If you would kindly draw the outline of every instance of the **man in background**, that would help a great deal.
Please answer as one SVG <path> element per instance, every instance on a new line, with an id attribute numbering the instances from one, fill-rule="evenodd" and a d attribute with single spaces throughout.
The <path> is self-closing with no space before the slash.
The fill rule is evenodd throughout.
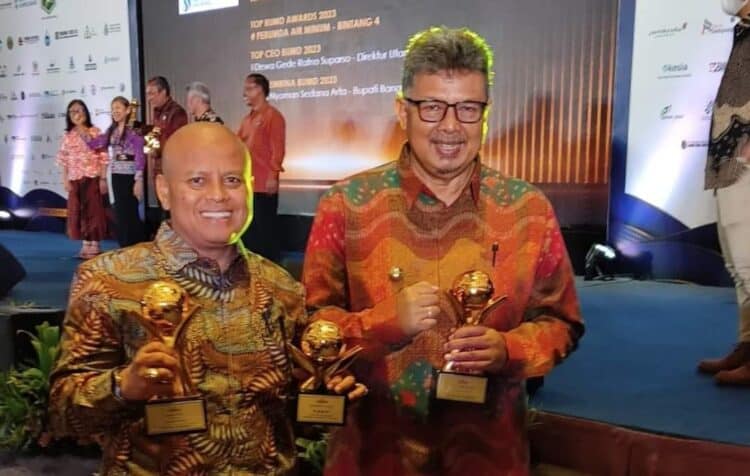
<path id="1" fill-rule="evenodd" d="M 223 120 L 216 113 L 212 108 L 211 103 L 211 97 L 209 88 L 204 83 L 195 81 L 189 84 L 186 88 L 186 106 L 192 117 L 195 122 L 209 122 L 223 124 Z"/>
<path id="2" fill-rule="evenodd" d="M 286 129 L 285 120 L 281 113 L 267 101 L 270 89 L 268 78 L 260 74 L 250 74 L 245 78 L 243 95 L 246 104 L 251 110 L 242 121 L 237 134 L 246 145 L 251 155 L 254 184 L 254 208 L 255 218 L 244 236 L 243 241 L 248 249 L 276 262 L 280 260 L 280 253 L 277 218 L 279 185 L 279 175 L 283 170 L 282 165 L 285 153 L 285 135 Z"/>
<path id="3" fill-rule="evenodd" d="M 151 123 L 144 128 L 144 133 L 154 135 L 160 143 L 160 148 L 149 152 L 147 156 L 147 172 L 148 176 L 147 187 L 146 219 L 147 235 L 151 236 L 155 233 L 164 217 L 164 211 L 161 207 L 157 198 L 155 188 L 155 178 L 161 171 L 161 153 L 169 137 L 188 122 L 187 112 L 171 97 L 171 90 L 168 81 L 163 76 L 155 76 L 148 80 L 146 88 L 146 96 L 148 105 L 151 111 L 150 117 Z"/>

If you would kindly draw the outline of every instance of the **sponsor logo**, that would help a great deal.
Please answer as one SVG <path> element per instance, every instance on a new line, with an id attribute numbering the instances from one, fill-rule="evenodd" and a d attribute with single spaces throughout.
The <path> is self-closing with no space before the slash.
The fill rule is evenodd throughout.
<path id="1" fill-rule="evenodd" d="M 34 60 L 32 62 L 32 75 L 37 76 L 35 75 L 39 75 L 39 65 L 38 61 Z"/>
<path id="2" fill-rule="evenodd" d="M 84 31 L 84 39 L 90 39 L 96 37 L 97 35 L 95 28 L 92 26 L 86 25 Z"/>
<path id="3" fill-rule="evenodd" d="M 71 30 L 66 30 L 56 31 L 54 35 L 56 40 L 75 38 L 79 36 L 78 29 L 69 29 Z"/>
<path id="4" fill-rule="evenodd" d="M 39 135 L 33 135 L 30 137 L 30 141 L 32 142 L 36 142 L 41 143 L 43 140 L 43 136 Z"/>
<path id="5" fill-rule="evenodd" d="M 21 100 L 25 100 L 26 99 L 26 95 L 24 91 L 22 91 L 21 90 L 20 95 Z"/>
<path id="6" fill-rule="evenodd" d="M 6 45 L 8 50 L 12 50 L 14 46 L 14 41 L 12 37 L 10 36 L 9 35 L 6 39 Z"/>
<path id="7" fill-rule="evenodd" d="M 103 109 L 97 108 L 96 107 L 94 115 L 97 116 L 103 115 L 107 115 L 111 112 L 107 109 Z"/>
<path id="8" fill-rule="evenodd" d="M 703 148 L 708 147 L 708 141 L 704 140 L 682 140 L 681 144 L 681 148 L 683 149 L 696 148 Z"/>
<path id="9" fill-rule="evenodd" d="M 715 102 L 712 98 L 706 104 L 703 110 L 704 115 L 709 116 L 712 114 Z"/>
<path id="10" fill-rule="evenodd" d="M 688 65 L 684 63 L 679 63 L 677 64 L 666 64 L 662 65 L 660 72 L 661 74 L 657 76 L 658 79 L 681 78 L 693 76 L 689 71 Z"/>
<path id="11" fill-rule="evenodd" d="M 17 77 L 24 76 L 22 65 L 21 66 L 20 64 L 16 66 L 16 70 L 13 75 Z"/>
<path id="12" fill-rule="evenodd" d="M 97 93 L 97 89 L 96 85 L 92 84 L 91 84 L 90 88 L 90 92 L 92 96 L 95 96 Z"/>
<path id="13" fill-rule="evenodd" d="M 33 45 L 38 43 L 40 39 L 39 35 L 30 35 L 28 36 L 22 36 L 24 37 L 19 36 L 18 41 L 18 46 L 27 45 Z"/>
<path id="14" fill-rule="evenodd" d="M 41 98 L 42 94 L 38 91 L 33 91 L 35 92 L 30 92 L 28 95 L 29 98 L 35 98 L 33 99 L 40 98 Z"/>
<path id="15" fill-rule="evenodd" d="M 51 42 L 51 37 L 48 31 L 45 31 L 44 42 L 45 46 L 50 46 Z"/>
<path id="16" fill-rule="evenodd" d="M 0 50 L 1 52 L 4 44 L 4 43 L 2 39 L 0 37 Z"/>
<path id="17" fill-rule="evenodd" d="M 718 34 L 732 32 L 734 28 L 734 25 L 727 25 L 714 23 L 705 18 L 701 30 L 701 35 L 710 34 Z"/>
<path id="18" fill-rule="evenodd" d="M 60 72 L 60 68 L 54 61 L 50 61 L 50 62 L 47 68 L 46 67 L 46 72 L 49 74 L 55 74 Z"/>
<path id="19" fill-rule="evenodd" d="M 40 5 L 43 11 L 48 15 L 50 15 L 55 8 L 56 4 L 56 0 L 41 0 L 41 4 Z"/>
<path id="20" fill-rule="evenodd" d="M 55 113 L 46 112 L 42 112 L 44 113 L 41 113 L 41 118 L 44 119 L 53 120 L 57 117 Z"/>
<path id="21" fill-rule="evenodd" d="M 651 38 L 663 38 L 672 37 L 686 31 L 689 22 L 682 22 L 684 23 L 674 26 L 670 26 L 664 27 L 649 31 L 648 36 Z"/>
<path id="22" fill-rule="evenodd" d="M 55 156 L 50 154 L 42 153 L 40 158 L 43 160 L 46 160 L 55 159 Z"/>
<path id="23" fill-rule="evenodd" d="M 120 93 L 124 93 L 126 88 L 125 83 L 121 82 L 119 85 L 119 91 Z"/>
<path id="24" fill-rule="evenodd" d="M 120 61 L 120 57 L 118 56 L 105 56 L 104 59 L 104 64 L 106 64 L 115 63 Z"/>
<path id="25" fill-rule="evenodd" d="M 121 33 L 122 29 L 121 23 L 111 23 L 109 24 L 105 24 L 103 28 L 103 34 L 106 36 L 116 33 Z"/>
<path id="26" fill-rule="evenodd" d="M 12 91 L 10 95 L 10 99 L 11 101 L 15 101 L 18 100 L 18 96 L 16 92 L 14 91 Z"/>
<path id="27" fill-rule="evenodd" d="M 50 98 L 48 97 L 54 97 L 59 96 L 59 91 L 55 90 L 45 90 L 43 93 L 44 97 Z"/>
<path id="28" fill-rule="evenodd" d="M 93 56 L 89 53 L 87 60 L 88 60 L 86 64 L 84 66 L 84 70 L 87 71 L 94 71 L 98 69 L 97 63 L 94 61 Z"/>
<path id="29" fill-rule="evenodd" d="M 727 63 L 728 62 L 716 61 L 714 62 L 710 62 L 708 65 L 708 72 L 713 73 L 718 73 L 722 72 L 726 69 Z"/>
<path id="30" fill-rule="evenodd" d="M 3 64 L 4 65 L 0 65 L 0 78 L 4 78 L 7 77 L 7 65 Z"/>
<path id="31" fill-rule="evenodd" d="M 11 137 L 11 141 L 16 142 L 23 142 L 28 140 L 27 137 L 23 136 L 19 136 L 13 135 Z"/>
<path id="32" fill-rule="evenodd" d="M 29 7 L 32 6 L 36 5 L 37 1 L 38 0 L 15 0 L 14 4 L 16 9 Z"/>
<path id="33" fill-rule="evenodd" d="M 6 101 L 10 98 L 4 93 L 0 93 L 0 101 Z"/>
<path id="34" fill-rule="evenodd" d="M 70 72 L 76 71 L 75 70 L 75 64 L 74 57 L 72 56 L 69 57 L 68 68 Z"/>
<path id="35" fill-rule="evenodd" d="M 62 91 L 62 95 L 65 96 L 71 94 L 76 94 L 78 90 L 74 89 L 63 89 Z M 64 118 L 65 114 L 63 113 L 62 113 Z"/>
<path id="36" fill-rule="evenodd" d="M 13 7 L 13 3 L 12 0 L 7 0 L 3 1 L 0 1 L 0 9 L 6 9 L 11 8 Z"/>

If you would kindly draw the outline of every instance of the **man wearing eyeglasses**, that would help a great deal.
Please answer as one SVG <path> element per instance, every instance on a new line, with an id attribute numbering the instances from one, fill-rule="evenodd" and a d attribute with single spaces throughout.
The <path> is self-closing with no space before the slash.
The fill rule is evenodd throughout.
<path id="1" fill-rule="evenodd" d="M 361 344 L 366 350 L 355 371 L 370 388 L 370 396 L 357 408 L 351 408 L 346 425 L 331 436 L 326 474 L 368 475 L 437 474 L 528 475 L 524 379 L 544 374 L 571 352 L 584 331 L 570 264 L 552 207 L 541 193 L 526 182 L 506 176 L 481 164 L 480 152 L 487 118 L 492 72 L 492 53 L 482 38 L 470 30 L 435 27 L 416 34 L 407 44 L 401 94 L 395 102 L 398 119 L 408 138 L 397 160 L 335 184 L 320 202 L 307 247 L 303 276 L 312 316 L 341 323 L 349 344 Z M 467 309 L 452 305 L 448 296 L 458 277 L 470 271 L 482 271 L 491 279 L 490 297 L 499 304 L 489 308 L 481 325 L 460 327 L 459 319 Z M 449 362 L 453 371 L 487 377 L 487 390 L 481 403 L 462 403 L 433 397 L 438 370 Z"/>

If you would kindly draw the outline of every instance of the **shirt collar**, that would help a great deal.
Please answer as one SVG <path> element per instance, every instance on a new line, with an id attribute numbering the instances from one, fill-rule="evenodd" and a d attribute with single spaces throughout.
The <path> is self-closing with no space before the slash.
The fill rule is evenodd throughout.
<path id="1" fill-rule="evenodd" d="M 154 113 L 155 111 L 156 115 L 160 115 L 165 112 L 171 107 L 174 102 L 174 100 L 170 97 L 168 97 L 167 101 L 160 107 L 154 108 Z"/>
<path id="2" fill-rule="evenodd" d="M 161 225 L 154 240 L 155 245 L 165 259 L 168 270 L 174 273 L 184 274 L 185 267 L 198 268 L 204 273 L 218 278 L 222 274 L 217 262 L 209 258 L 202 257 L 192 248 L 173 230 L 168 222 L 164 221 Z M 238 273 L 245 276 L 247 268 L 244 264 L 244 252 L 239 245 L 230 245 L 237 247 L 238 254 L 228 269 L 224 276 L 233 276 L 232 282 L 239 282 Z"/>
<path id="3" fill-rule="evenodd" d="M 421 193 L 431 197 L 435 198 L 434 194 L 417 176 L 414 172 L 412 166 L 412 161 L 415 159 L 408 141 L 402 148 L 398 161 L 398 169 L 400 178 L 401 188 L 404 193 L 406 200 L 407 208 L 410 209 Z M 480 192 L 481 178 L 481 160 L 478 155 L 475 159 L 474 168 L 471 179 L 467 185 L 475 205 L 478 204 Z M 467 193 L 465 189 L 462 193 Z"/>

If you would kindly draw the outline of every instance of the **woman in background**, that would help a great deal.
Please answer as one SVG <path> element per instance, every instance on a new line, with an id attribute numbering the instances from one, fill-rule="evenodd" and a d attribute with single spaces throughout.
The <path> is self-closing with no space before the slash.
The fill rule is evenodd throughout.
<path id="1" fill-rule="evenodd" d="M 92 125 L 88 108 L 82 100 L 74 99 L 67 105 L 66 130 L 56 158 L 58 165 L 62 167 L 64 189 L 68 193 L 67 212 L 67 233 L 72 240 L 82 240 L 82 246 L 78 256 L 83 259 L 89 259 L 100 253 L 100 241 L 105 238 L 107 230 L 107 221 L 103 196 L 107 193 L 106 173 L 107 155 L 93 151 L 86 145 L 92 136 L 100 135 L 100 130 Z"/>
<path id="2" fill-rule="evenodd" d="M 117 239 L 121 247 L 129 246 L 145 240 L 145 229 L 138 212 L 139 203 L 143 198 L 143 177 L 145 165 L 145 159 L 143 151 L 144 139 L 127 124 L 131 110 L 130 102 L 121 95 L 113 99 L 111 105 L 112 122 L 107 131 L 88 142 L 89 147 L 95 150 L 109 150 L 111 181 L 114 203 Z"/>

